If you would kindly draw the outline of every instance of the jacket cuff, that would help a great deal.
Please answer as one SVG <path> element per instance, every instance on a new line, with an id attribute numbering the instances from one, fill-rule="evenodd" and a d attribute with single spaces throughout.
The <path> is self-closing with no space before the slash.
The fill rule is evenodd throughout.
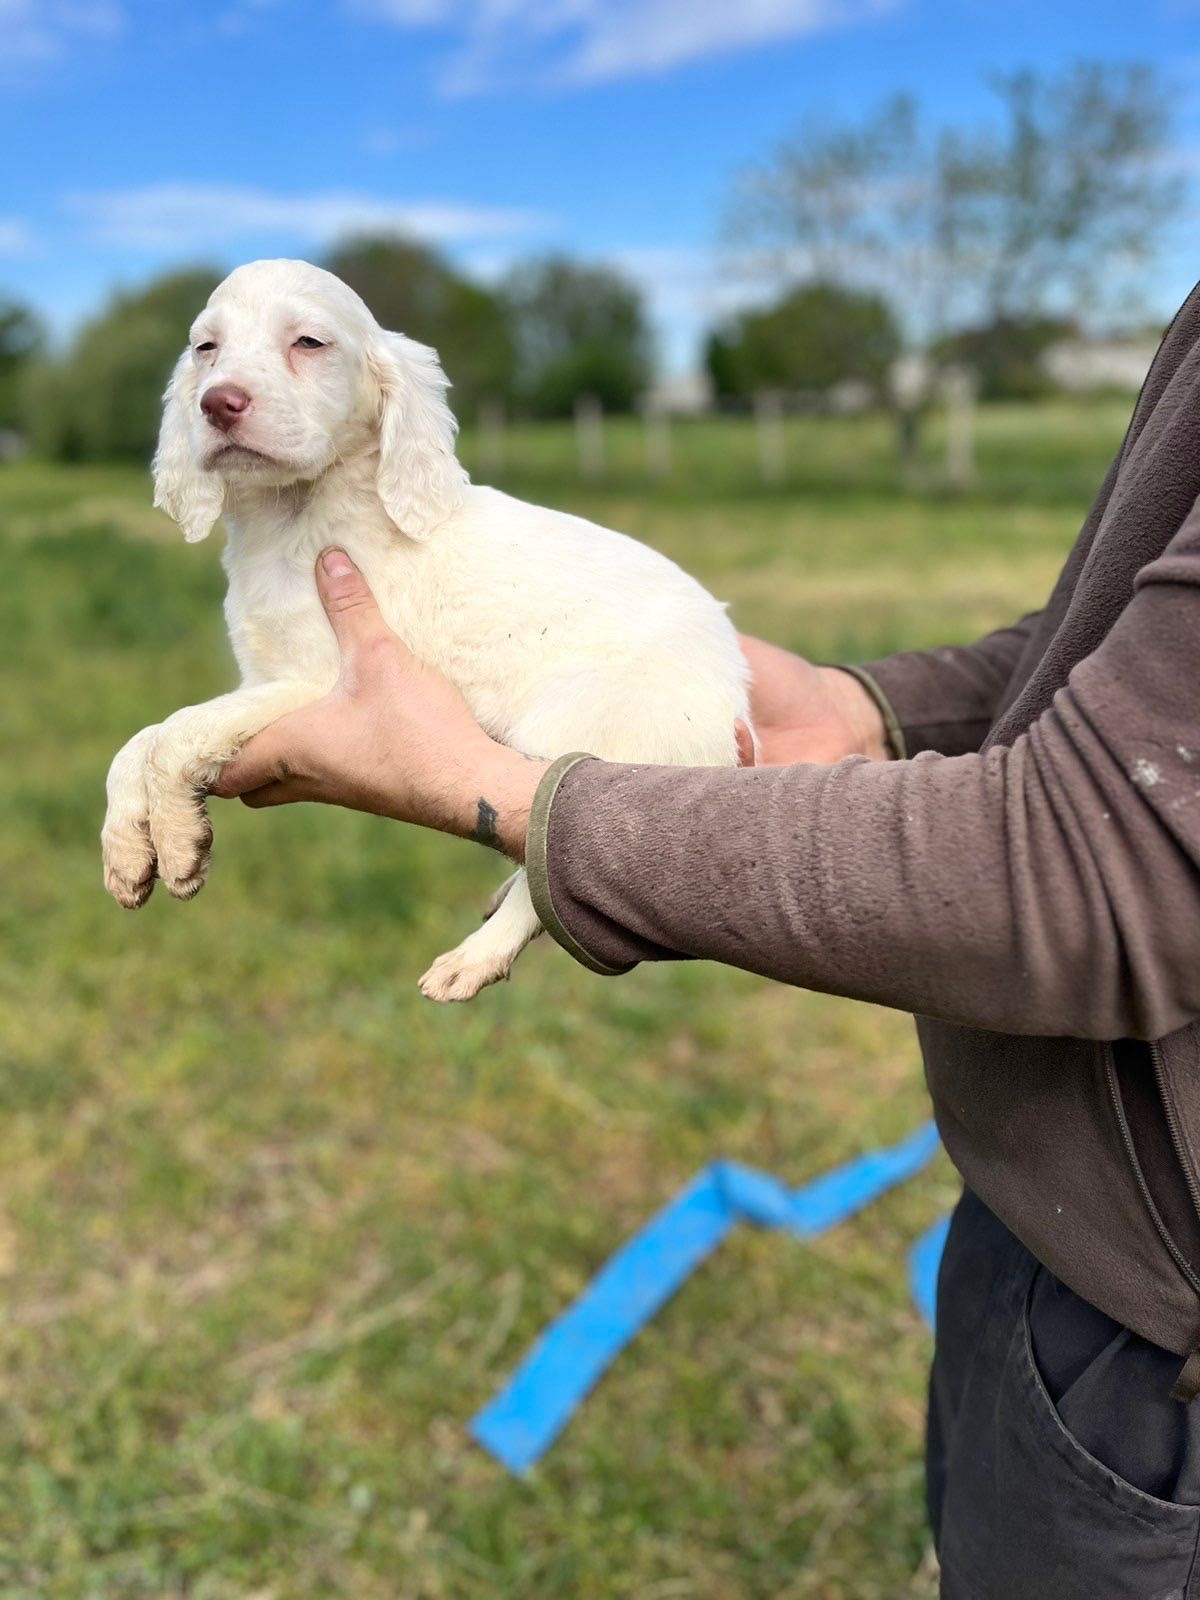
<path id="1" fill-rule="evenodd" d="M 904 732 L 893 705 L 876 679 L 864 667 L 837 663 L 837 668 L 855 678 L 874 701 L 883 718 L 886 741 L 893 760 L 905 760 L 908 756 L 907 745 Z"/>
<path id="2" fill-rule="evenodd" d="M 551 764 L 539 784 L 532 803 L 527 833 L 525 867 L 531 899 L 543 927 L 565 951 L 583 966 L 600 975 L 616 976 L 626 969 L 610 967 L 596 959 L 578 942 L 564 925 L 555 908 L 551 891 L 548 858 L 550 821 L 553 802 L 566 776 L 580 763 L 599 759 L 587 753 L 577 752 L 561 756 Z"/>

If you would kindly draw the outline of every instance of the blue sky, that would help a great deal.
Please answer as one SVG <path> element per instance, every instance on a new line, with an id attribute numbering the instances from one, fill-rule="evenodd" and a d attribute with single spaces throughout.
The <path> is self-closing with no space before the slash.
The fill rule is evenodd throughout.
<path id="1" fill-rule="evenodd" d="M 1200 0 L 1145 0 L 1136 8 L 1106 0 L 985 4 L 963 0 L 213 0 L 0 0 L 0 289 L 34 301 L 62 334 L 118 284 L 132 284 L 170 263 L 205 260 L 227 265 L 269 254 L 319 255 L 332 237 L 350 228 L 398 227 L 440 244 L 468 270 L 492 277 L 517 257 L 558 248 L 619 263 L 639 279 L 650 299 L 666 366 L 689 366 L 700 326 L 737 296 L 720 265 L 719 226 L 733 176 L 815 109 L 850 116 L 899 88 L 918 94 L 934 119 L 976 119 L 988 102 L 984 73 L 1025 63 L 1055 69 L 1078 57 L 1151 60 L 1171 72 L 1182 96 L 1177 160 L 1200 174 Z M 1156 309 L 1167 313 L 1200 274 L 1200 226 L 1190 211 L 1180 218 L 1152 290 Z"/>

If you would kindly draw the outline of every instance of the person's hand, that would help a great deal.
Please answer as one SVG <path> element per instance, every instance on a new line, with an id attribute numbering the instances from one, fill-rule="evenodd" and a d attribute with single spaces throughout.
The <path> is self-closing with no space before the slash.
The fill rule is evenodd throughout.
<path id="1" fill-rule="evenodd" d="M 362 575 L 342 551 L 324 552 L 317 566 L 317 588 L 341 650 L 341 673 L 333 691 L 322 700 L 286 716 L 252 738 L 222 770 L 212 792 L 221 797 L 240 797 L 249 807 L 264 807 L 296 801 L 320 801 L 378 814 L 478 840 L 522 861 L 532 796 L 549 763 L 530 760 L 491 739 L 478 724 L 457 689 L 440 674 L 417 660 L 387 625 Z"/>
<path id="2" fill-rule="evenodd" d="M 793 653 L 751 637 L 740 635 L 740 644 L 751 669 L 751 711 L 758 743 L 758 764 L 769 766 L 799 763 L 831 763 L 857 753 L 878 760 L 890 759 L 881 710 L 860 682 L 851 674 L 835 668 L 818 667 Z"/>

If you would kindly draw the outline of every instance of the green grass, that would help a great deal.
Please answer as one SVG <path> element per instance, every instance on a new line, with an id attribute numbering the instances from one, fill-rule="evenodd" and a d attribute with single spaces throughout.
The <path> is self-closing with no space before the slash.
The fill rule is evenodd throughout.
<path id="1" fill-rule="evenodd" d="M 101 893 L 96 846 L 106 762 L 132 730 L 229 684 L 216 543 L 190 551 L 154 512 L 142 472 L 19 465 L 1 469 L 0 702 L 0 1101 L 5 1131 L 0 1207 L 0 1600 L 292 1600 L 492 1597 L 666 1600 L 880 1600 L 931 1593 L 919 1486 L 926 1334 L 907 1298 L 903 1251 L 956 1191 L 945 1162 L 812 1246 L 741 1229 L 620 1361 L 528 1482 L 514 1482 L 469 1443 L 464 1425 L 536 1334 L 634 1227 L 710 1158 L 732 1155 L 798 1181 L 916 1124 L 926 1110 L 910 1023 L 902 1017 L 696 965 L 654 966 L 613 982 L 590 977 L 544 940 L 522 959 L 515 980 L 462 1009 L 430 1008 L 414 988 L 427 959 L 462 936 L 498 875 L 495 860 L 462 845 L 348 814 L 218 807 L 215 873 L 199 900 L 123 914 Z M 789 423 L 790 479 L 759 487 L 749 428 L 701 422 L 676 430 L 673 477 L 648 487 L 634 425 L 611 430 L 609 477 L 585 488 L 575 480 L 569 429 L 514 433 L 502 484 L 625 528 L 669 551 L 732 603 L 738 623 L 824 658 L 972 637 L 1042 600 L 1123 427 L 1123 405 L 985 411 L 978 490 L 952 499 L 937 493 L 937 430 L 917 483 L 900 484 L 881 421 Z"/>

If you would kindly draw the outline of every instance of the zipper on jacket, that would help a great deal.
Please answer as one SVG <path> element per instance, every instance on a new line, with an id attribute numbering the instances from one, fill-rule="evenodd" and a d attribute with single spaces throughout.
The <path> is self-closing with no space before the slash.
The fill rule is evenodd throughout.
<path id="1" fill-rule="evenodd" d="M 1110 1094 L 1129 1162 L 1149 1214 L 1163 1243 L 1181 1274 L 1196 1294 L 1200 1297 L 1200 1278 L 1180 1249 L 1164 1222 L 1145 1177 L 1129 1127 L 1117 1077 L 1116 1061 L 1110 1045 L 1106 1053 L 1106 1068 Z M 1174 1147 L 1191 1195 L 1200 1216 L 1200 1192 L 1186 1162 L 1182 1159 L 1179 1126 L 1163 1092 L 1161 1055 L 1156 1044 L 1150 1046 L 1157 1086 Z"/>
<path id="2" fill-rule="evenodd" d="M 1190 1195 L 1198 1216 L 1200 1216 L 1200 1186 L 1187 1152 L 1177 1114 L 1173 1102 L 1168 1094 L 1165 1079 L 1165 1068 L 1161 1048 L 1157 1040 L 1149 1043 L 1149 1050 L 1156 1083 L 1170 1137 Z"/>
<path id="3" fill-rule="evenodd" d="M 1199 1296 L 1200 1280 L 1168 1229 L 1150 1190 L 1133 1140 L 1120 1090 L 1114 1051 L 1111 1045 L 1106 1050 L 1106 1071 L 1112 1103 L 1131 1168 L 1149 1214 L 1164 1245 L 1184 1279 Z M 1156 1088 L 1173 1148 L 1194 1206 L 1200 1217 L 1200 1189 L 1187 1158 L 1178 1119 L 1166 1090 L 1163 1058 L 1158 1042 L 1151 1042 L 1149 1047 Z M 1200 1349 L 1196 1349 L 1185 1360 L 1169 1393 L 1172 1400 L 1189 1405 L 1200 1397 Z"/>

